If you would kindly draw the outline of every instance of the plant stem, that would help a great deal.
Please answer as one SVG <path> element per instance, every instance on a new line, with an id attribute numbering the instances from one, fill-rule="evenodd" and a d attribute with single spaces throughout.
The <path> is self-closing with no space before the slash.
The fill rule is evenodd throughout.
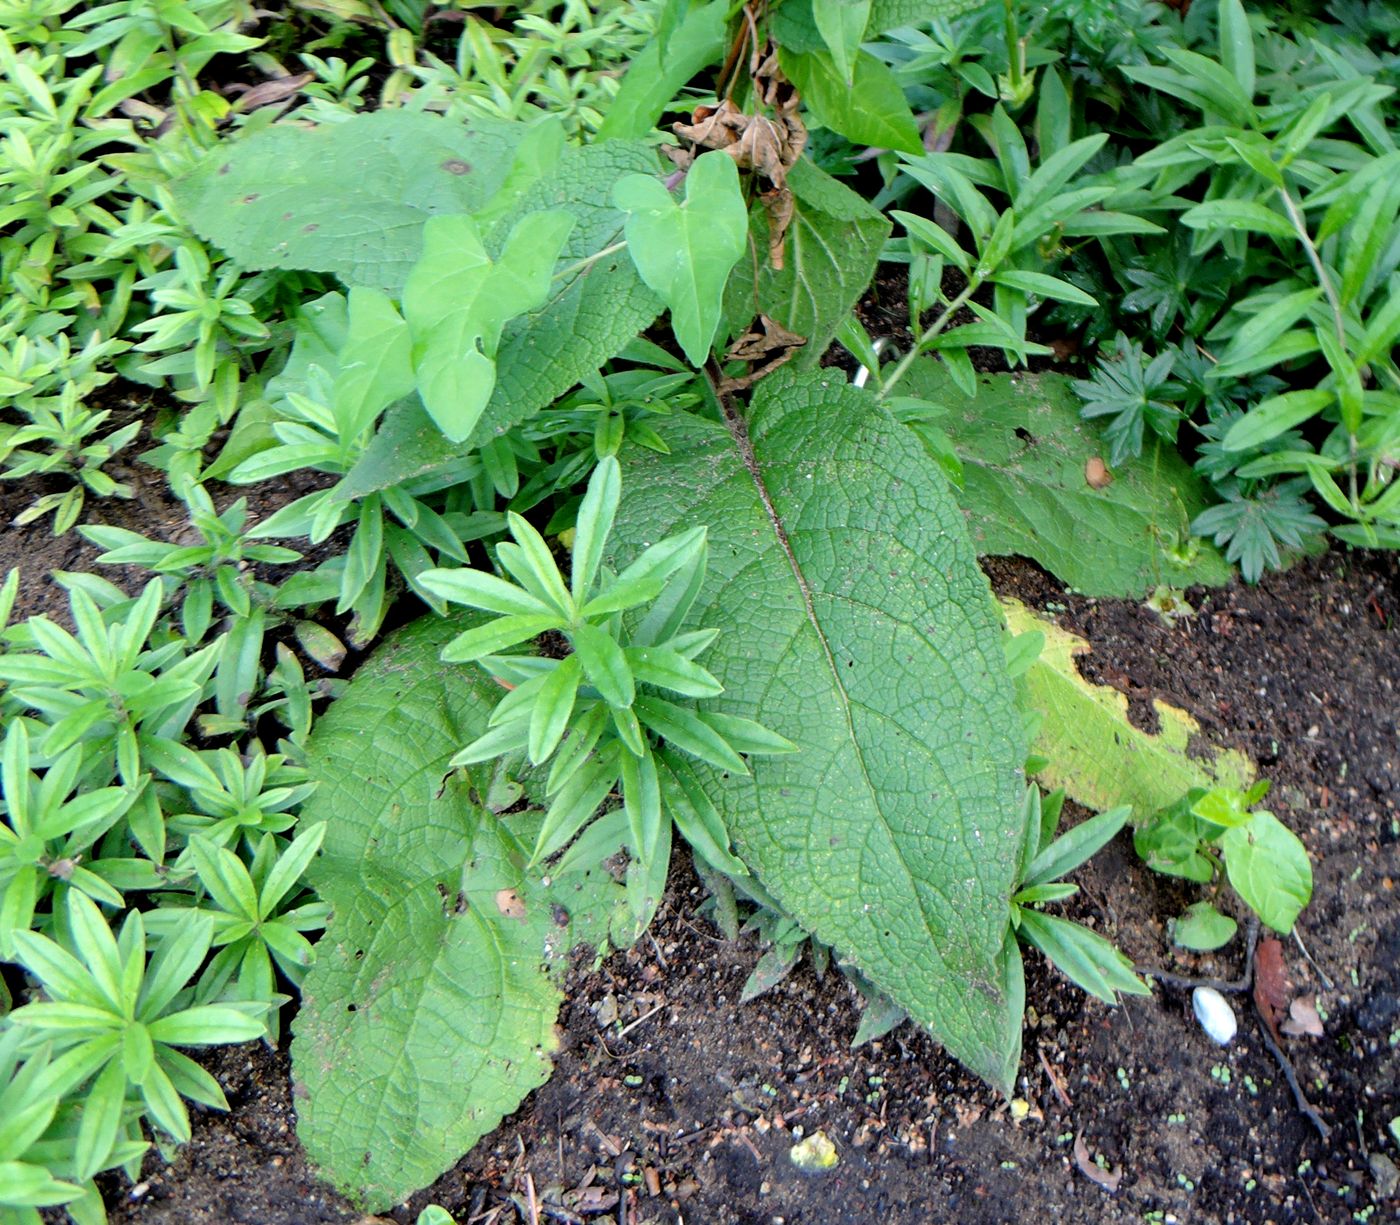
<path id="1" fill-rule="evenodd" d="M 1341 304 L 1331 278 L 1322 262 L 1318 251 L 1310 236 L 1300 207 L 1285 187 L 1279 186 L 1278 191 L 1286 211 L 1314 269 L 1330 308 L 1339 347 L 1345 352 L 1346 344 L 1344 320 Z M 1362 517 L 1358 506 L 1357 439 L 1355 434 L 1348 430 L 1350 453 L 1348 468 L 1350 501 L 1356 518 Z"/>
<path id="2" fill-rule="evenodd" d="M 931 326 L 922 334 L 908 352 L 897 363 L 887 379 L 881 380 L 877 398 L 884 399 L 889 395 L 897 383 L 904 377 L 912 363 L 945 328 L 953 316 L 972 296 L 982 284 L 982 279 L 974 276 L 957 296 L 953 298 Z"/>
<path id="3" fill-rule="evenodd" d="M 570 265 L 554 273 L 552 280 L 557 280 L 585 270 L 600 260 L 627 247 L 628 243 L 624 240 L 606 247 L 593 254 Z"/>
<path id="4" fill-rule="evenodd" d="M 1338 341 L 1345 348 L 1344 322 L 1341 305 L 1334 285 L 1309 234 L 1300 208 L 1285 187 L 1279 187 L 1278 191 L 1287 213 L 1313 267 L 1329 304 Z"/>

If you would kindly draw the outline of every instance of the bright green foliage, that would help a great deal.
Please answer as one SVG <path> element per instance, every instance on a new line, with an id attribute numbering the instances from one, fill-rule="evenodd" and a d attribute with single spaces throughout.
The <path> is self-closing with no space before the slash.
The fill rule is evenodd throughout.
<path id="1" fill-rule="evenodd" d="M 1161 725 L 1157 734 L 1144 733 L 1129 722 L 1126 696 L 1109 686 L 1092 684 L 1081 676 L 1074 657 L 1090 649 L 1087 643 L 1010 599 L 1001 605 L 1011 630 L 1018 634 L 1038 632 L 1045 636 L 1045 648 L 1019 679 L 1022 703 L 1037 719 L 1032 748 L 1049 762 L 1040 776 L 1052 786 L 1063 787 L 1073 800 L 1098 812 L 1125 804 L 1141 815 L 1155 812 L 1192 787 L 1246 786 L 1255 773 L 1248 759 L 1233 749 L 1192 756 L 1187 749 L 1198 728 L 1189 715 L 1159 700 L 1153 703 Z"/>
<path id="2" fill-rule="evenodd" d="M 328 823 L 323 850 L 311 878 L 335 914 L 307 982 L 294 1026 L 293 1073 L 307 1096 L 299 1103 L 299 1134 L 310 1155 L 339 1186 L 373 1210 L 386 1208 L 432 1180 L 548 1076 L 560 994 L 550 981 L 575 943 L 604 941 L 624 895 L 604 871 L 557 874 L 548 887 L 522 869 L 539 818 L 526 813 L 496 818 L 521 792 L 487 765 L 457 774 L 447 764 L 460 746 L 483 732 L 500 687 L 476 669 L 446 668 L 437 660 L 444 644 L 472 621 L 424 618 L 386 641 L 319 723 L 311 742 L 311 769 L 322 785 L 305 818 Z"/>
<path id="3" fill-rule="evenodd" d="M 867 52 L 857 52 L 852 63 L 853 83 L 849 83 L 831 55 L 824 50 L 804 53 L 783 52 L 781 59 L 783 70 L 800 92 L 814 120 L 855 143 L 892 148 L 914 156 L 922 150 L 917 123 L 896 78 L 887 66 Z"/>
<path id="4" fill-rule="evenodd" d="M 670 456 L 628 452 L 616 556 L 624 561 L 683 522 L 709 528 L 711 564 L 692 617 L 723 630 L 707 661 L 726 689 L 709 708 L 758 720 L 799 745 L 799 753 L 753 762 L 751 776 L 697 765 L 744 862 L 788 912 L 900 1004 L 966 1064 L 993 1082 L 1008 1088 L 1019 1044 L 1019 1013 L 1003 956 L 1021 831 L 1019 726 L 988 590 L 946 484 L 926 463 L 915 439 L 864 394 L 821 372 L 798 376 L 779 372 L 759 385 L 745 422 L 676 418 L 667 428 Z"/>
<path id="5" fill-rule="evenodd" d="M 844 0 L 784 0 L 773 13 L 773 34 L 782 46 L 799 52 L 810 52 L 830 45 L 823 31 L 831 25 L 830 17 L 818 16 L 818 10 L 844 7 Z M 867 40 L 894 27 L 922 25 L 930 21 L 951 19 L 978 7 L 984 0 L 870 0 L 864 31 Z"/>
<path id="6" fill-rule="evenodd" d="M 32 930 L 15 934 L 16 960 L 44 986 L 45 999 L 10 1012 L 7 1024 L 23 1028 L 36 1046 L 47 1042 L 59 1053 L 68 1052 L 91 1080 L 77 1143 L 79 1177 L 86 1178 L 104 1168 L 122 1132 L 127 1094 L 134 1089 L 152 1120 L 174 1139 L 190 1139 L 190 1122 L 181 1096 L 224 1110 L 228 1105 L 215 1079 L 176 1048 L 248 1041 L 264 1035 L 264 1002 L 179 1005 L 176 999 L 203 961 L 212 941 L 213 920 L 197 914 L 160 946 L 147 964 L 145 927 L 139 911 L 130 911 L 115 939 L 98 907 L 77 890 L 68 892 L 66 914 L 71 949 Z"/>
<path id="7" fill-rule="evenodd" d="M 0 1220 L 31 1225 L 41 1220 L 36 1208 L 53 1207 L 78 1200 L 84 1188 L 56 1177 L 47 1165 L 37 1160 L 25 1160 L 57 1114 L 62 1093 L 72 1086 L 73 1076 L 63 1077 L 62 1070 L 51 1063 L 46 1049 L 22 1058 L 23 1034 L 14 1028 L 0 1032 L 0 1112 Z"/>
<path id="8" fill-rule="evenodd" d="M 1135 832 L 1135 847 L 1152 870 L 1208 884 L 1223 867 L 1231 886 L 1267 926 L 1286 934 L 1312 896 L 1312 870 L 1304 844 L 1272 813 L 1262 809 L 1249 811 L 1268 791 L 1268 782 L 1257 783 L 1247 791 L 1227 787 L 1197 788 L 1158 812 Z"/>
<path id="9" fill-rule="evenodd" d="M 1232 917 L 1222 914 L 1210 902 L 1197 902 L 1189 906 L 1172 924 L 1173 943 L 1193 951 L 1212 951 L 1224 946 L 1235 936 L 1238 924 Z"/>
<path id="10" fill-rule="evenodd" d="M 0 781 L 3 785 L 5 822 L 0 829 L 0 957 L 14 957 L 14 935 L 29 930 L 37 908 L 52 889 L 55 879 L 48 865 L 65 860 L 72 864 L 67 883 L 74 889 L 102 902 L 121 904 L 121 893 L 80 863 L 86 852 L 130 807 L 137 795 L 137 789 L 113 786 L 90 789 L 73 796 L 84 755 L 80 745 L 71 745 L 49 763 L 49 768 L 40 775 L 31 772 L 30 734 L 26 722 L 18 717 L 8 724 L 0 757 Z"/>
<path id="11" fill-rule="evenodd" d="M 643 280 L 668 306 L 675 335 L 692 366 L 699 367 L 706 361 L 720 320 L 725 286 L 729 273 L 746 249 L 747 215 L 734 159 L 717 150 L 699 156 L 685 174 L 686 200 L 678 205 L 658 178 L 632 174 L 618 181 L 612 193 L 617 206 L 628 214 L 626 229 L 629 254 Z"/>
<path id="12" fill-rule="evenodd" d="M 667 9 L 674 26 L 668 34 L 661 29 L 629 63 L 621 88 L 607 111 L 597 135 L 599 140 L 644 138 L 680 90 L 702 69 L 721 60 L 727 46 L 726 27 L 730 5 L 727 0 L 715 0 L 689 8 L 686 0 L 668 0 Z"/>
<path id="13" fill-rule="evenodd" d="M 659 901 L 670 851 L 670 820 L 714 869 L 742 873 L 717 814 L 704 798 L 684 757 L 693 756 L 718 768 L 748 773 L 740 751 L 763 754 L 789 752 L 794 746 L 749 720 L 698 712 L 676 704 L 675 699 L 707 699 L 724 691 L 718 680 L 694 660 L 714 642 L 716 630 L 679 632 L 706 576 L 706 528 L 696 527 L 654 544 L 616 577 L 598 573 L 622 492 L 618 461 L 610 456 L 598 463 L 578 511 L 568 587 L 542 538 L 522 517 L 510 515 L 512 542 L 497 545 L 496 558 L 516 583 L 487 572 L 463 568 L 429 571 L 421 581 L 441 598 L 496 614 L 496 618 L 453 639 L 442 653 L 447 662 L 480 662 L 494 678 L 511 687 L 492 712 L 486 732 L 451 759 L 453 768 L 524 752 L 531 766 L 553 763 L 543 789 L 548 803 L 529 867 L 561 851 L 589 823 L 608 794 L 619 792 L 623 809 L 604 828 L 625 828 L 630 855 L 629 890 L 640 931 L 647 925 Z M 552 631 L 567 639 L 572 653 L 562 659 L 501 655 L 501 651 Z M 571 856 L 569 862 L 595 862 L 600 858 L 590 839 L 590 854 Z M 630 633 L 622 630 L 622 615 L 630 612 L 638 624 Z M 667 743 L 665 751 L 651 744 L 651 735 Z"/>
<path id="14" fill-rule="evenodd" d="M 815 0 L 812 6 L 814 22 L 830 55 L 838 76 L 848 87 L 854 86 L 855 64 L 870 16 L 872 0 Z"/>
<path id="15" fill-rule="evenodd" d="M 739 333 L 761 312 L 808 342 L 796 361 L 807 366 L 817 365 L 836 332 L 870 282 L 891 224 L 859 195 L 804 158 L 792 168 L 786 183 L 794 198 L 794 213 L 785 236 L 784 268 L 776 270 L 766 258 L 758 261 L 756 287 L 753 259 L 740 258 L 725 289 L 725 316 L 730 332 Z M 769 213 L 760 200 L 750 209 L 750 241 L 755 252 L 769 251 Z"/>
<path id="16" fill-rule="evenodd" d="M 409 275 L 403 291 L 404 316 L 413 342 L 414 375 L 423 406 L 451 443 L 460 443 L 471 433 L 491 397 L 496 381 L 496 355 L 505 322 L 544 306 L 550 290 L 550 275 L 574 221 L 566 211 L 527 214 L 514 225 L 497 259 L 493 261 L 483 245 L 476 222 L 469 216 L 432 217 L 423 228 L 423 253 Z M 351 302 L 352 329 L 355 303 Z"/>
<path id="17" fill-rule="evenodd" d="M 1124 827 L 1132 811 L 1124 806 L 1093 816 L 1056 838 L 1055 832 L 1064 796 L 1062 790 L 1043 800 L 1038 786 L 1031 784 L 1027 789 L 1019 887 L 1012 897 L 1012 925 L 1020 940 L 1037 948 L 1082 989 L 1113 1006 L 1119 1002 L 1119 994 L 1148 995 L 1150 990 L 1133 971 L 1131 962 L 1105 937 L 1079 924 L 1043 913 L 1038 906 L 1072 898 L 1079 889 L 1059 879 L 1085 863 Z"/>
<path id="18" fill-rule="evenodd" d="M 969 515 L 973 540 L 982 555 L 1019 554 L 1032 557 L 1068 585 L 1091 596 L 1141 596 L 1163 581 L 1175 586 L 1227 583 L 1231 569 L 1212 546 L 1192 543 L 1187 525 L 1206 505 L 1202 482 L 1170 447 L 1154 442 L 1143 461 L 1113 472 L 1111 484 L 1097 489 L 1086 478 L 1086 464 L 1102 455 L 1098 438 L 1079 418 L 1078 401 L 1067 379 L 1052 374 L 979 375 L 975 397 L 965 397 L 939 362 L 921 361 L 912 368 L 905 389 L 942 410 L 931 418 L 947 438 L 962 470 L 957 498 Z"/>

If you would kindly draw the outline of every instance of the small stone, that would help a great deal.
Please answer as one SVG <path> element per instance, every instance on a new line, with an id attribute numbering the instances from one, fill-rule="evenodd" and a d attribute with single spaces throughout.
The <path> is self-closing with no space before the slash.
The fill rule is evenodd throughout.
<path id="1" fill-rule="evenodd" d="M 1222 1046 L 1228 1045 L 1236 1035 L 1238 1027 L 1237 1019 L 1230 1005 L 1218 991 L 1208 987 L 1197 987 L 1193 992 L 1193 1009 L 1202 1028 L 1213 1041 Z"/>
<path id="2" fill-rule="evenodd" d="M 838 1157 L 834 1144 L 822 1131 L 816 1131 L 789 1149 L 789 1158 L 793 1165 L 804 1173 L 814 1174 L 824 1172 L 835 1167 L 838 1162 Z"/>
<path id="3" fill-rule="evenodd" d="M 1369 1159 L 1369 1166 L 1375 1181 L 1375 1193 L 1378 1199 L 1387 1199 L 1394 1195 L 1400 1184 L 1400 1168 L 1386 1155 L 1379 1153 L 1372 1153 Z"/>

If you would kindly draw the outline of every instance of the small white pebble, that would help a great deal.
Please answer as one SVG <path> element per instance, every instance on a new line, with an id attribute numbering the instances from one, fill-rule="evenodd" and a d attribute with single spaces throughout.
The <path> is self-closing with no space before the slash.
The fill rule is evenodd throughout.
<path id="1" fill-rule="evenodd" d="M 1222 1046 L 1228 1045 L 1236 1035 L 1238 1026 L 1236 1017 L 1230 1005 L 1218 991 L 1208 987 L 1196 987 L 1193 992 L 1193 1010 L 1204 1031 L 1213 1041 Z"/>

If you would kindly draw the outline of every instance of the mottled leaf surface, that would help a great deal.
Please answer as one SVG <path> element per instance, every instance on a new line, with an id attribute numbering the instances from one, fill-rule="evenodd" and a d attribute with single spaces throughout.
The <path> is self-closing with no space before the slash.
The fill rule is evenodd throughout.
<path id="1" fill-rule="evenodd" d="M 752 778 L 705 772 L 739 853 L 781 904 L 983 1077 L 1008 1089 L 1019 1041 L 1020 1007 L 1011 1007 L 1002 955 L 1021 824 L 1019 717 L 1005 667 L 996 611 L 949 489 L 913 438 L 865 393 L 827 372 L 779 373 L 759 384 L 744 429 L 679 414 L 664 425 L 671 455 L 627 451 L 613 563 L 621 563 L 684 524 L 708 525 L 710 568 L 692 620 L 723 631 L 705 661 L 727 689 L 707 707 L 755 718 L 800 745 L 800 753 L 751 761 Z"/>
<path id="2" fill-rule="evenodd" d="M 310 1157 L 339 1188 L 371 1211 L 384 1210 L 435 1178 L 549 1076 L 560 994 L 550 979 L 574 943 L 601 941 L 622 893 L 609 878 L 576 874 L 543 887 L 521 871 L 535 832 L 528 813 L 498 820 L 486 806 L 491 782 L 484 774 L 445 779 L 449 756 L 480 733 L 500 691 L 477 669 L 440 664 L 441 645 L 473 620 L 424 618 L 387 640 L 317 724 L 310 750 L 312 772 L 321 786 L 305 810 L 308 821 L 328 821 L 327 838 L 310 876 L 334 914 L 305 985 L 291 1052 L 298 1096 L 298 1134 Z"/>
<path id="3" fill-rule="evenodd" d="M 431 215 L 471 212 L 486 204 L 506 180 L 522 126 L 478 119 L 469 127 L 436 114 L 385 110 L 313 127 L 284 123 L 219 147 L 175 187 L 176 202 L 200 236 L 220 246 L 233 260 L 250 269 L 287 268 L 331 272 L 348 282 L 392 290 L 399 288 L 420 251 L 422 225 Z"/>
<path id="4" fill-rule="evenodd" d="M 760 201 L 750 211 L 751 254 L 739 260 L 725 290 L 725 311 L 732 333 L 739 334 L 760 311 L 807 341 L 797 363 L 815 367 L 839 326 L 871 282 L 881 248 L 891 229 L 887 219 L 857 194 L 804 158 L 795 163 L 786 181 L 795 199 L 795 211 L 786 236 L 784 269 L 774 271 L 768 259 L 770 218 Z"/>
<path id="5" fill-rule="evenodd" d="M 979 555 L 1027 555 L 1083 594 L 1104 597 L 1141 597 L 1158 585 L 1223 585 L 1233 572 L 1215 547 L 1203 541 L 1190 564 L 1181 564 L 1162 544 L 1175 539 L 1207 503 L 1200 480 L 1171 445 L 1151 444 L 1140 458 L 1115 470 L 1111 483 L 1097 489 L 1086 480 L 1086 464 L 1105 455 L 1093 426 L 1079 418 L 1079 400 L 1065 377 L 1051 374 L 996 374 L 979 376 L 977 396 L 970 398 L 958 389 L 936 359 L 915 363 L 900 390 L 946 407 L 950 412 L 938 422 L 952 440 L 964 469 L 964 485 L 957 495 L 966 512 Z"/>

